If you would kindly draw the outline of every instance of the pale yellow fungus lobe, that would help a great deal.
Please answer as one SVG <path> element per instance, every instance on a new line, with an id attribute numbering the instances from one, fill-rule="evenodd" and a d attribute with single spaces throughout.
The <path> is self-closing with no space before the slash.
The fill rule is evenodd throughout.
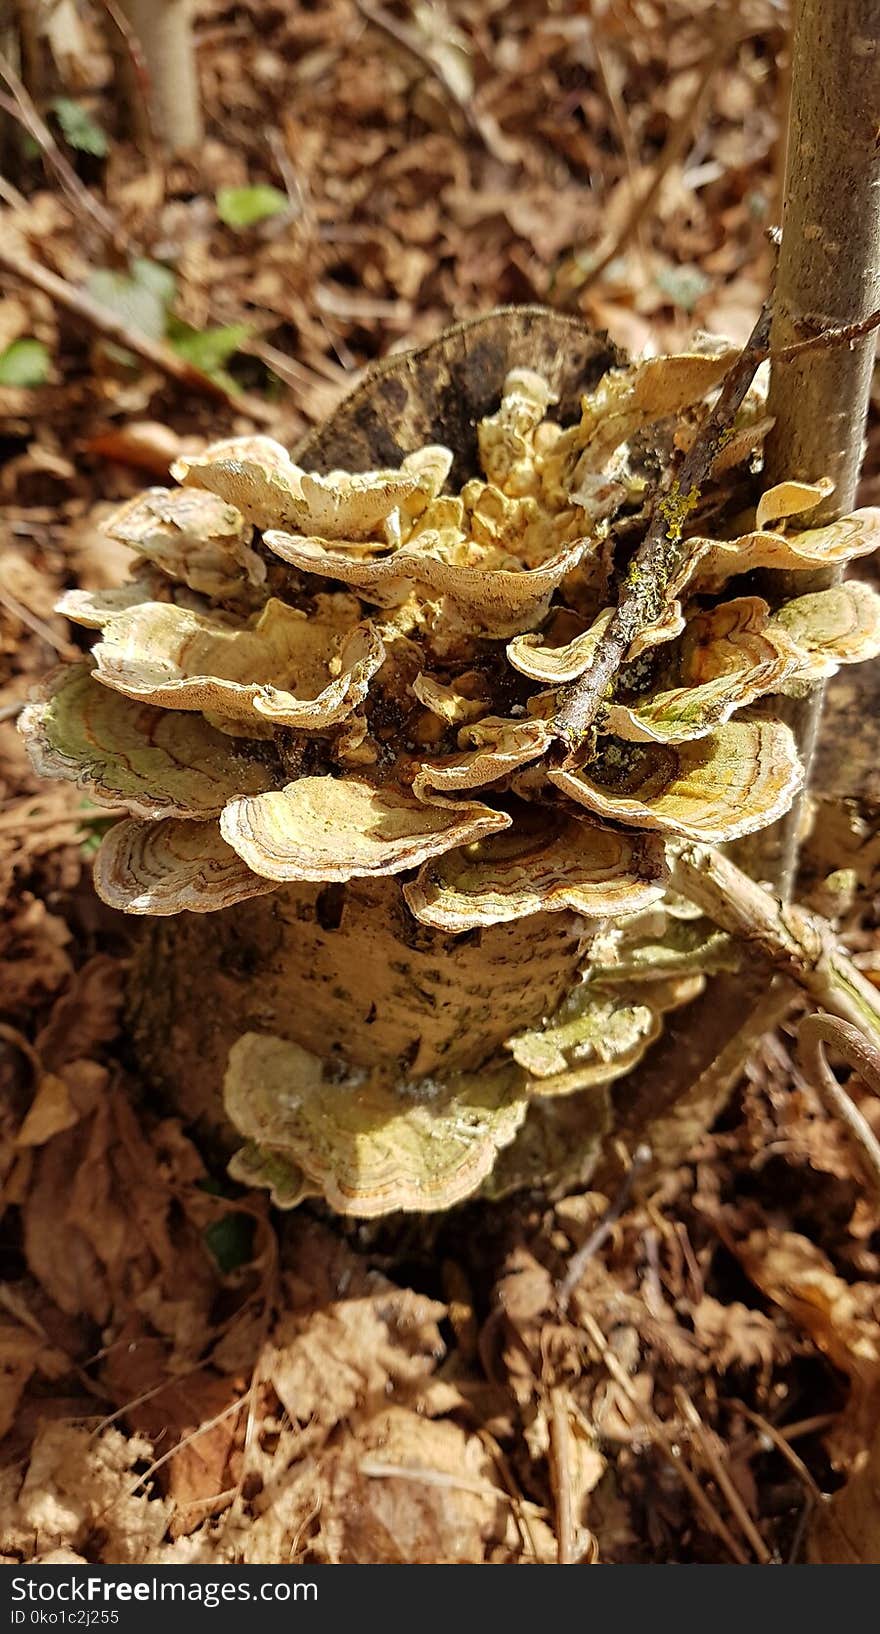
<path id="1" fill-rule="evenodd" d="M 274 883 L 251 873 L 214 827 L 192 822 L 170 819 L 160 822 L 130 820 L 117 823 L 103 839 L 95 861 L 94 878 L 97 894 L 109 905 L 127 913 L 143 915 L 170 915 L 185 911 L 201 913 L 216 912 L 251 897 L 274 891 Z"/>
<path id="2" fill-rule="evenodd" d="M 661 899 L 667 875 L 663 847 L 656 836 L 621 833 L 560 811 L 525 810 L 510 830 L 448 853 L 423 865 L 415 881 L 404 886 L 404 895 L 413 914 L 424 923 L 453 932 L 565 909 L 596 919 L 615 914 L 633 912 Z"/>
<path id="3" fill-rule="evenodd" d="M 468 844 L 510 824 L 510 816 L 476 802 L 429 806 L 405 792 L 377 788 L 358 778 L 304 777 L 276 791 L 229 802 L 220 820 L 223 837 L 255 873 L 278 882 L 302 880 L 343 881 L 353 878 L 400 873 L 459 844 Z"/>
<path id="4" fill-rule="evenodd" d="M 368 1218 L 398 1210 L 406 1212 L 445 1209 L 471 1195 L 491 1171 L 497 1152 L 513 1140 L 528 1109 L 523 1074 L 512 1064 L 492 1070 L 390 1086 L 377 1075 L 357 1071 L 343 1078 L 329 1074 L 320 1058 L 283 1039 L 251 1033 L 242 1036 L 230 1053 L 224 1092 L 226 1112 L 240 1132 L 268 1153 L 283 1152 L 338 1212 Z"/>

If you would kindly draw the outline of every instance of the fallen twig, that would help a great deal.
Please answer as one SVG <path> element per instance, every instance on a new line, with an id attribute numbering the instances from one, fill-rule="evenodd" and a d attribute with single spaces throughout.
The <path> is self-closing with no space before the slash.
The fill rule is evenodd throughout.
<path id="1" fill-rule="evenodd" d="M 788 362 L 809 351 L 831 347 L 841 344 L 852 344 L 880 327 L 880 309 L 870 314 L 867 318 L 845 326 L 822 329 L 814 335 L 781 348 L 773 349 L 768 353 L 771 363 Z"/>
<path id="2" fill-rule="evenodd" d="M 26 88 L 4 56 L 0 55 L 0 78 L 6 85 L 10 93 L 10 100 L 3 99 L 7 110 L 23 127 L 41 151 L 47 167 L 54 175 L 62 191 L 75 211 L 86 219 L 90 226 L 119 250 L 123 247 L 120 227 L 109 212 L 94 199 L 60 149 L 34 104 Z"/>
<path id="3" fill-rule="evenodd" d="M 397 18 L 378 3 L 373 4 L 368 0 L 356 0 L 357 9 L 366 20 L 382 31 L 429 72 L 444 93 L 462 114 L 471 133 L 484 140 L 471 100 L 463 96 L 444 69 L 443 63 L 421 39 L 417 29 Z"/>
<path id="4" fill-rule="evenodd" d="M 508 1460 L 498 1442 L 485 1427 L 475 1425 L 476 1434 L 496 1466 L 499 1477 L 510 1500 L 513 1517 L 518 1530 L 523 1551 L 537 1560 L 541 1558 L 541 1553 L 528 1511 L 529 1507 L 515 1480 Z"/>
<path id="5" fill-rule="evenodd" d="M 767 1419 L 736 1398 L 730 1401 L 731 1408 L 739 1412 L 764 1436 L 770 1440 L 804 1484 L 811 1499 L 818 1504 L 822 1501 L 821 1491 L 803 1460 L 799 1456 L 790 1445 L 790 1440 Z M 818 1427 L 823 1428 L 834 1421 L 834 1415 L 823 1415 L 823 1419 L 818 1422 Z M 786 1426 L 789 1437 L 793 1438 L 794 1432 L 798 1430 L 798 1425 Z M 811 1431 L 813 1423 L 809 1421 Z"/>
<path id="6" fill-rule="evenodd" d="M 721 1541 L 737 1564 L 748 1565 L 749 1559 L 685 1460 L 679 1438 L 673 1436 L 668 1425 L 663 1423 L 640 1398 L 627 1372 L 611 1349 L 603 1332 L 588 1310 L 579 1312 L 580 1324 L 600 1354 L 603 1364 L 673 1467 L 692 1498 L 704 1521 Z"/>
<path id="7" fill-rule="evenodd" d="M 814 1013 L 802 1019 L 798 1029 L 798 1042 L 804 1074 L 819 1095 L 826 1110 L 843 1124 L 858 1150 L 859 1159 L 868 1178 L 880 1192 L 880 1145 L 869 1123 L 853 1102 L 847 1088 L 838 1083 L 825 1057 L 825 1045 L 836 1049 L 873 1093 L 880 1096 L 880 1055 L 858 1028 L 834 1016 Z"/>
<path id="8" fill-rule="evenodd" d="M 554 1495 L 556 1508 L 557 1560 L 558 1565 L 575 1565 L 574 1523 L 571 1482 L 570 1435 L 566 1395 L 556 1386 L 550 1390 L 548 1422 Z"/>
<path id="9" fill-rule="evenodd" d="M 679 1385 L 674 1387 L 674 1395 L 681 1414 L 699 1448 L 709 1472 L 725 1498 L 731 1511 L 760 1564 L 767 1565 L 772 1563 L 772 1556 L 713 1443 L 711 1436 L 696 1407 L 685 1389 Z"/>
<path id="10" fill-rule="evenodd" d="M 714 45 L 703 60 L 702 69 L 693 94 L 670 131 L 662 150 L 654 163 L 648 185 L 633 201 L 622 225 L 612 241 L 593 263 L 581 268 L 573 282 L 567 279 L 565 306 L 578 308 L 583 294 L 621 254 L 635 235 L 655 200 L 669 171 L 682 155 L 713 82 L 727 55 L 723 46 Z"/>
<path id="11" fill-rule="evenodd" d="M 794 979 L 816 1004 L 860 1034 L 860 1048 L 867 1053 L 871 1047 L 861 1034 L 880 1048 L 880 994 L 853 964 L 836 939 L 829 922 L 792 904 L 785 904 L 739 869 L 730 859 L 711 846 L 688 842 L 681 844 L 673 854 L 675 886 L 719 926 L 732 934 L 757 945 L 772 964 Z"/>
<path id="12" fill-rule="evenodd" d="M 718 72 L 722 69 L 732 50 L 740 44 L 745 35 L 727 20 L 709 51 L 693 67 L 699 74 L 692 95 L 670 130 L 661 151 L 654 161 L 647 185 L 632 201 L 622 224 L 604 250 L 600 247 L 595 261 L 579 266 L 577 257 L 568 261 L 561 280 L 565 283 L 565 305 L 570 309 L 578 309 L 585 290 L 595 283 L 638 234 L 670 171 L 683 155 Z M 601 57 L 598 36 L 594 30 L 593 44 L 599 70 L 621 133 L 628 168 L 632 176 L 632 143 L 626 144 L 626 129 L 610 94 L 610 83 Z"/>
<path id="13" fill-rule="evenodd" d="M 265 404 L 249 395 L 233 393 L 216 380 L 181 357 L 162 342 L 151 339 L 132 327 L 120 316 L 97 302 L 85 292 L 43 266 L 3 246 L 0 250 L 0 267 L 48 296 L 50 300 L 104 338 L 133 352 L 147 363 L 186 388 L 211 397 L 237 412 L 267 424 L 274 418 L 274 412 Z"/>
<path id="14" fill-rule="evenodd" d="M 650 1165 L 652 1158 L 650 1145 L 642 1144 L 636 1148 L 632 1161 L 616 1195 L 594 1229 L 571 1259 L 564 1277 L 558 1287 L 558 1296 L 563 1310 L 567 1309 L 571 1296 L 581 1279 L 587 1265 L 607 1239 L 628 1203 L 635 1181 Z"/>

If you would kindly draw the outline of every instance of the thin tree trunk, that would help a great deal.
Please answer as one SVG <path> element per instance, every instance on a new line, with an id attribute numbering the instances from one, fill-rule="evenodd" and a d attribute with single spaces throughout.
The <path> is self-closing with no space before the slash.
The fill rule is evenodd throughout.
<path id="1" fill-rule="evenodd" d="M 771 344 L 774 350 L 811 337 L 825 329 L 852 325 L 872 315 L 880 301 L 880 0 L 796 0 L 791 102 L 782 243 L 776 287 Z M 873 334 L 851 345 L 817 348 L 773 367 L 769 407 L 776 420 L 766 448 L 769 479 L 832 477 L 836 491 L 811 515 L 825 522 L 853 507 L 862 456 L 862 442 L 876 342 Z"/>
<path id="2" fill-rule="evenodd" d="M 807 339 L 823 330 L 858 323 L 880 307 L 880 0 L 796 0 L 783 229 L 771 337 L 773 350 Z M 767 443 L 767 485 L 790 477 L 810 480 L 830 476 L 835 490 L 809 518 L 810 527 L 829 521 L 853 509 L 863 451 L 864 430 L 876 344 L 874 333 L 854 344 L 816 349 L 773 367 L 769 408 L 776 421 Z M 790 896 L 797 864 L 800 806 L 759 840 L 752 852 L 753 868 Z M 788 714 L 809 773 L 820 722 L 822 685 L 789 706 Z M 778 597 L 826 587 L 833 577 L 831 570 L 819 568 L 810 577 L 774 575 L 771 590 Z"/>
<path id="3" fill-rule="evenodd" d="M 158 135 L 172 152 L 194 147 L 201 141 L 203 132 L 192 25 L 192 0 L 119 0 L 120 6 L 140 46 L 149 74 L 152 112 Z"/>

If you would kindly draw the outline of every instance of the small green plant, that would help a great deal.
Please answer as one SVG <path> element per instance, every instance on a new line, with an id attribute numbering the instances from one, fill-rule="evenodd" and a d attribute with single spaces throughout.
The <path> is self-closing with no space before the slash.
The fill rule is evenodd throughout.
<path id="1" fill-rule="evenodd" d="M 50 371 L 50 356 L 47 348 L 42 342 L 32 337 L 21 337 L 10 344 L 0 355 L 0 387 L 34 388 L 47 383 Z"/>
<path id="2" fill-rule="evenodd" d="M 274 216 L 291 209 L 286 195 L 270 184 L 256 184 L 243 187 L 227 187 L 219 189 L 216 196 L 217 213 L 224 224 L 236 230 L 247 230 Z"/>

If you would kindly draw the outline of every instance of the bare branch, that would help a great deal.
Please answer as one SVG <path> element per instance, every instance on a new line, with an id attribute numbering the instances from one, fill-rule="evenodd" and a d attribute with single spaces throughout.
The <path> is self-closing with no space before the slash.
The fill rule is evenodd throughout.
<path id="1" fill-rule="evenodd" d="M 876 1190 L 880 1192 L 880 1145 L 869 1123 L 853 1102 L 847 1088 L 838 1083 L 825 1058 L 825 1046 L 829 1045 L 839 1052 L 873 1093 L 880 1096 L 880 1054 L 876 1045 L 870 1043 L 859 1029 L 836 1017 L 822 1014 L 812 1014 L 802 1020 L 798 1029 L 798 1042 L 804 1074 L 820 1096 L 826 1110 L 843 1124 L 857 1148 L 861 1166 Z"/>
<path id="2" fill-rule="evenodd" d="M 683 529 L 760 363 L 767 357 L 770 322 L 770 301 L 768 297 L 745 346 L 728 371 L 715 404 L 706 413 L 693 444 L 667 490 L 657 498 L 648 531 L 629 568 L 620 601 L 588 671 L 562 691 L 553 725 L 570 750 L 565 763 L 569 768 L 582 764 L 590 749 L 590 730 L 608 689 L 636 636 L 659 617 L 668 603 L 670 588 L 687 565 L 690 546 Z"/>
<path id="3" fill-rule="evenodd" d="M 755 944 L 775 966 L 792 978 L 818 1006 L 847 1023 L 880 1047 L 880 994 L 849 959 L 827 921 L 792 904 L 785 904 L 742 871 L 727 857 L 713 847 L 688 841 L 677 846 L 672 855 L 675 887 L 697 904 L 710 919 L 733 935 Z"/>
<path id="4" fill-rule="evenodd" d="M 566 1310 L 572 1294 L 582 1278 L 587 1265 L 611 1234 L 614 1226 L 628 1204 L 635 1182 L 649 1167 L 652 1157 L 651 1147 L 644 1142 L 636 1148 L 631 1163 L 615 1196 L 594 1229 L 570 1260 L 564 1277 L 558 1285 L 558 1297 L 562 1309 Z"/>
<path id="5" fill-rule="evenodd" d="M 235 410 L 263 423 L 271 421 L 272 413 L 264 403 L 245 394 L 236 394 L 178 355 L 162 342 L 151 339 L 129 325 L 117 314 L 102 306 L 86 293 L 43 266 L 2 245 L 0 249 L 0 267 L 45 294 L 57 305 L 107 340 L 124 347 L 184 387 L 210 397 Z"/>
<path id="6" fill-rule="evenodd" d="M 800 341 L 792 343 L 781 348 L 773 348 L 769 354 L 771 363 L 789 362 L 807 352 L 845 344 L 851 345 L 856 341 L 865 337 L 880 327 L 880 309 L 863 319 L 845 326 L 821 329 L 814 335 Z"/>
<path id="7" fill-rule="evenodd" d="M 41 151 L 47 168 L 54 176 L 73 210 L 87 222 L 92 229 L 118 249 L 122 247 L 121 230 L 109 212 L 93 198 L 59 148 L 45 122 L 40 115 L 22 81 L 5 58 L 0 55 L 0 78 L 6 85 L 10 93 L 10 101 L 4 100 L 7 110 L 19 122 Z"/>
<path id="8" fill-rule="evenodd" d="M 575 1564 L 575 1527 L 572 1498 L 570 1435 L 566 1392 L 555 1386 L 549 1393 L 549 1429 L 552 1473 L 557 1522 L 557 1564 L 562 1565 Z"/>

